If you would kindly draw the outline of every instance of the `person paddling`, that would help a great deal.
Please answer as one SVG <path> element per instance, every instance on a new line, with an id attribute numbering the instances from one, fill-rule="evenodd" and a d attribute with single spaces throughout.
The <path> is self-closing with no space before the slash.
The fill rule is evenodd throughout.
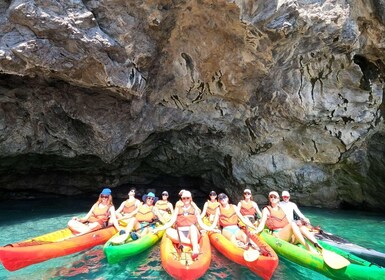
<path id="1" fill-rule="evenodd" d="M 88 232 L 97 230 L 107 226 L 113 224 L 118 231 L 119 227 L 115 214 L 115 208 L 112 201 L 111 190 L 108 188 L 104 188 L 100 194 L 98 199 L 96 203 L 92 206 L 89 212 L 82 218 L 74 217 L 68 222 L 68 227 L 76 234 L 83 234 Z"/>

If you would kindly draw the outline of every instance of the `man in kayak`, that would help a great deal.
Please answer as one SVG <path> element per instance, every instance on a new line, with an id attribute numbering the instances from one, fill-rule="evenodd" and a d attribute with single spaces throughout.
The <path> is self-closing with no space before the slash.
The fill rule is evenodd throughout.
<path id="1" fill-rule="evenodd" d="M 136 190 L 135 188 L 131 188 L 129 191 L 128 196 L 129 196 L 127 200 L 123 201 L 119 207 L 116 211 L 116 216 L 118 220 L 120 225 L 125 226 L 127 226 L 128 220 L 136 215 L 142 202 L 139 200 L 135 198 Z"/>
<path id="2" fill-rule="evenodd" d="M 220 204 L 216 211 L 214 220 L 213 225 L 216 225 L 219 221 L 219 224 L 222 228 L 222 234 L 229 240 L 237 246 L 244 248 L 246 248 L 249 242 L 246 234 L 238 225 L 238 220 L 242 221 L 245 225 L 252 229 L 256 229 L 249 219 L 248 219 L 241 214 L 237 206 L 229 203 L 228 195 L 222 193 L 218 195 L 218 199 Z"/>
<path id="3" fill-rule="evenodd" d="M 96 203 L 92 206 L 90 210 L 85 216 L 81 218 L 75 217 L 71 219 L 68 223 L 68 227 L 76 234 L 82 234 L 100 229 L 108 225 L 113 224 L 118 231 L 119 227 L 116 217 L 115 212 L 115 208 L 112 201 L 111 190 L 108 188 L 104 188 L 100 194 L 98 199 Z"/>
<path id="4" fill-rule="evenodd" d="M 172 216 L 169 222 L 162 226 L 158 227 L 154 229 L 154 233 L 163 230 L 167 229 L 166 233 L 174 243 L 188 244 L 192 246 L 192 258 L 195 260 L 200 252 L 198 241 L 200 236 L 200 233 L 197 227 L 197 223 L 203 229 L 209 231 L 213 230 L 213 227 L 209 227 L 204 224 L 200 216 L 200 212 L 198 208 L 192 204 L 192 196 L 190 191 L 184 190 L 181 196 L 181 201 L 183 205 L 179 203 L 176 207 Z M 176 228 L 171 228 L 174 224 Z"/>
<path id="5" fill-rule="evenodd" d="M 295 221 L 294 217 L 294 213 L 301 219 L 296 221 L 299 227 L 300 226 L 310 224 L 310 220 L 307 218 L 305 216 L 299 209 L 296 203 L 290 201 L 290 195 L 288 191 L 283 191 L 282 194 L 282 198 L 283 200 L 279 202 L 279 206 L 283 209 L 286 214 L 287 218 L 291 221 Z"/>
<path id="6" fill-rule="evenodd" d="M 313 251 L 309 244 L 305 240 L 303 235 L 297 224 L 293 221 L 288 219 L 285 213 L 279 204 L 280 200 L 279 194 L 275 191 L 271 191 L 268 197 L 269 201 L 269 205 L 262 209 L 262 217 L 258 226 L 256 233 L 261 232 L 265 226 L 271 231 L 272 235 L 276 237 L 291 243 L 295 244 L 299 242 L 309 251 Z M 305 238 L 308 238 L 313 244 L 317 244 L 319 246 L 317 241 L 314 236 L 308 230 Z"/>
<path id="7" fill-rule="evenodd" d="M 260 217 L 262 217 L 262 214 L 256 202 L 252 200 L 252 196 L 251 191 L 250 189 L 245 189 L 244 192 L 244 199 L 240 201 L 237 205 L 239 209 L 241 214 L 245 217 L 248 218 L 253 225 L 257 226 L 258 223 L 255 218 L 256 214 Z"/>

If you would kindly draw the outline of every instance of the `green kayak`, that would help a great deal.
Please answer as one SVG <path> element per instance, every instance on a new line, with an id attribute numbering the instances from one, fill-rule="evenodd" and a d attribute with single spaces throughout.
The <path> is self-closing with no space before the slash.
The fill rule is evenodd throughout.
<path id="1" fill-rule="evenodd" d="M 368 280 L 371 279 L 376 280 L 381 279 L 385 279 L 385 269 L 369 262 L 348 252 L 326 243 L 320 241 L 321 246 L 325 249 L 324 251 L 333 254 L 338 253 L 337 257 L 344 257 L 351 263 L 339 269 L 334 269 L 329 266 L 321 253 L 313 253 L 303 248 L 303 245 L 295 245 L 277 238 L 271 235 L 267 229 L 260 234 L 261 238 L 272 247 L 278 255 L 287 259 L 297 264 L 313 270 L 322 274 L 332 279 L 353 279 L 357 280 L 364 279 Z"/>
<path id="2" fill-rule="evenodd" d="M 109 239 L 105 244 L 103 248 L 103 251 L 107 258 L 108 263 L 112 264 L 117 263 L 123 260 L 136 255 L 150 248 L 158 242 L 162 237 L 165 231 L 161 231 L 154 234 L 150 233 L 138 239 L 134 240 L 127 234 L 127 239 L 123 242 L 115 243 L 113 242 L 120 239 L 119 232 Z"/>

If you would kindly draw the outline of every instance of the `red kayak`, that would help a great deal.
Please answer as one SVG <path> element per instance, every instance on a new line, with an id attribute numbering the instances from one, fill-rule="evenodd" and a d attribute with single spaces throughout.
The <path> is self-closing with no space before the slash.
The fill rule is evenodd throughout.
<path id="1" fill-rule="evenodd" d="M 0 261 L 7 270 L 13 271 L 54 258 L 71 254 L 103 244 L 118 231 L 112 226 L 80 235 L 74 235 L 69 228 L 67 228 L 53 232 L 27 240 L 10 244 L 0 247 Z"/>
<path id="2" fill-rule="evenodd" d="M 201 251 L 197 259 L 193 260 L 191 247 L 187 245 L 183 245 L 183 249 L 178 249 L 179 244 L 173 243 L 171 239 L 165 234 L 162 239 L 160 248 L 162 265 L 166 272 L 174 278 L 186 280 L 197 279 L 204 275 L 208 269 L 210 265 L 211 261 L 211 250 L 210 241 L 206 233 L 203 233 L 200 239 L 199 243 Z"/>
<path id="3" fill-rule="evenodd" d="M 234 262 L 244 266 L 248 268 L 253 272 L 264 279 L 270 279 L 278 265 L 278 257 L 274 250 L 265 242 L 256 235 L 251 235 L 250 238 L 255 244 L 259 248 L 251 248 L 245 249 L 238 247 L 235 245 L 220 233 L 211 232 L 213 233 L 209 233 L 210 242 L 216 249 L 229 259 Z"/>

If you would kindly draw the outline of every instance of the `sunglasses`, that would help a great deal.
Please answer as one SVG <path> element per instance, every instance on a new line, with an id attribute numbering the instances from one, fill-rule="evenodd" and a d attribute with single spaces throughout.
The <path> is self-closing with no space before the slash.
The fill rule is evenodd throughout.
<path id="1" fill-rule="evenodd" d="M 278 197 L 274 195 L 270 195 L 269 198 L 272 199 L 277 199 Z"/>
<path id="2" fill-rule="evenodd" d="M 182 197 L 182 200 L 190 200 L 190 197 Z"/>
<path id="3" fill-rule="evenodd" d="M 162 196 L 167 196 L 168 198 L 168 194 L 162 194 Z"/>
<path id="4" fill-rule="evenodd" d="M 215 194 L 210 194 L 210 196 L 218 196 Z"/>
<path id="5" fill-rule="evenodd" d="M 291 198 L 288 196 L 284 196 L 281 198 Z"/>
<path id="6" fill-rule="evenodd" d="M 147 197 L 147 200 L 154 200 L 154 198 L 152 197 Z"/>
<path id="7" fill-rule="evenodd" d="M 244 195 L 251 195 L 251 193 L 245 192 Z"/>
<path id="8" fill-rule="evenodd" d="M 226 197 L 223 197 L 219 198 L 219 200 L 224 200 L 228 198 Z"/>
<path id="9" fill-rule="evenodd" d="M 104 198 L 109 198 L 109 196 L 101 195 L 100 197 L 103 199 Z"/>

